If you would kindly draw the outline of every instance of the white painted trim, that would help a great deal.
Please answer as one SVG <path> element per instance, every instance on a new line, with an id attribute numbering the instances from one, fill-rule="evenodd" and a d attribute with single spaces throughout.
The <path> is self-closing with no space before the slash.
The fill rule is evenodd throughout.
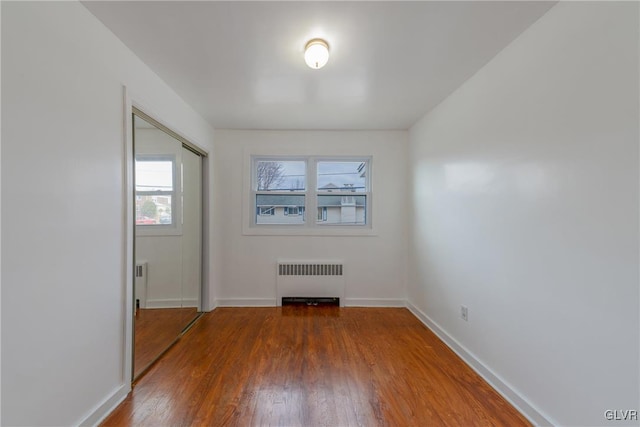
<path id="1" fill-rule="evenodd" d="M 277 306 L 277 298 L 225 298 L 221 299 L 217 299 L 215 307 L 273 307 Z M 405 307 L 407 302 L 403 299 L 372 299 L 344 298 L 344 307 Z"/>
<path id="2" fill-rule="evenodd" d="M 299 224 L 293 225 L 271 225 L 265 224 L 255 227 L 251 227 L 245 224 L 243 228 L 243 235 L 248 236 L 305 236 L 328 237 L 377 237 L 378 235 L 375 230 L 368 228 L 363 228 L 366 226 L 332 225 L 318 225 L 317 228 L 305 227 Z M 246 196 L 246 201 L 250 200 L 250 196 Z M 364 227 L 362 228 L 349 228 L 351 227 Z M 248 207 L 246 210 L 249 211 Z"/>
<path id="3" fill-rule="evenodd" d="M 559 424 L 550 417 L 546 415 L 532 404 L 514 388 L 480 361 L 475 355 L 468 350 L 427 315 L 408 301 L 407 300 L 406 306 L 424 325 L 434 333 L 469 366 L 531 422 L 537 426 L 554 426 Z"/>
<path id="4" fill-rule="evenodd" d="M 97 426 L 123 401 L 131 390 L 130 384 L 126 384 L 121 386 L 112 392 L 110 396 L 106 398 L 92 410 L 90 414 L 81 421 L 78 425 L 83 426 Z"/>
<path id="5" fill-rule="evenodd" d="M 210 154 L 209 150 L 205 149 L 203 144 L 200 143 L 197 138 L 194 138 L 178 126 L 173 124 L 171 120 L 167 120 L 160 114 L 147 102 L 141 97 L 130 92 L 129 98 L 131 102 L 131 105 L 157 123 L 168 130 L 175 135 L 170 135 L 179 140 L 181 144 L 186 142 L 188 146 L 191 145 L 204 156 L 208 157 Z"/>
<path id="6" fill-rule="evenodd" d="M 275 307 L 277 302 L 276 298 L 232 298 L 226 299 L 216 299 L 216 307 Z"/>
<path id="7" fill-rule="evenodd" d="M 394 307 L 394 308 L 406 306 L 406 300 L 402 299 L 396 299 L 374 298 L 345 298 L 344 303 L 344 307 Z"/>
<path id="8" fill-rule="evenodd" d="M 2 135 L 1 128 L 2 128 L 1 121 L 2 114 L 1 113 L 1 102 L 0 105 L 0 135 Z M 0 271 L 2 271 L 2 267 L 1 245 L 0 246 Z M 2 358 L 1 343 L 0 346 L 0 366 L 2 366 Z M 1 211 L 2 213 L 1 205 L 2 205 L 0 196 L 0 224 L 2 224 L 1 217 Z M 2 21 L 1 16 L 1 12 L 2 8 L 0 6 L 0 35 L 1 33 L 1 23 Z M 2 71 L 1 62 L 1 54 L 0 57 L 0 82 L 1 80 L 1 69 Z M 1 163 L 1 151 L 2 153 L 1 144 L 1 137 L 0 140 L 0 165 Z M 1 407 L 3 405 L 0 405 L 0 420 L 2 420 Z M 1 321 L 2 316 L 0 316 L 0 331 L 2 330 Z M 1 386 L 0 389 L 0 402 L 2 402 L 1 393 Z M 0 276 L 0 289 L 2 289 L 1 282 L 1 273 Z M 1 300 L 1 291 L 0 294 L 0 307 L 2 307 Z M 1 98 L 1 84 L 0 86 L 0 100 Z M 0 375 L 0 384 L 2 383 L 1 378 L 1 372 Z M 1 183 L 1 177 L 0 180 L 0 188 L 2 188 Z M 1 236 L 1 229 L 0 234 Z"/>
<path id="9" fill-rule="evenodd" d="M 133 325 L 134 303 L 134 267 L 135 251 L 134 247 L 135 233 L 133 174 L 134 168 L 133 145 L 133 125 L 132 112 L 133 102 L 127 87 L 123 86 L 124 117 L 123 130 L 123 189 L 123 244 L 123 278 L 124 290 L 123 299 L 124 319 L 123 328 L 124 344 L 122 382 L 130 391 L 133 375 Z"/>
<path id="10" fill-rule="evenodd" d="M 317 236 L 321 237 L 332 236 L 367 237 L 377 237 L 378 233 L 373 219 L 376 215 L 377 208 L 373 201 L 372 179 L 373 157 L 371 153 L 366 155 L 350 153 L 345 155 L 324 154 L 306 149 L 293 149 L 289 147 L 249 148 L 243 148 L 243 174 L 242 213 L 242 234 L 249 236 Z M 303 224 L 269 224 L 255 225 L 255 206 L 252 201 L 254 193 L 253 184 L 254 176 L 253 171 L 254 159 L 261 158 L 287 158 L 293 160 L 304 160 L 307 164 L 306 168 L 308 189 L 303 193 L 294 193 L 306 196 L 307 222 Z M 314 189 L 315 185 L 316 165 L 318 161 L 331 160 L 366 160 L 368 164 L 368 173 L 367 180 L 368 192 L 359 194 L 367 194 L 367 225 L 328 225 L 316 224 L 316 196 L 321 193 Z"/>
<path id="11" fill-rule="evenodd" d="M 202 253 L 201 275 L 200 311 L 207 312 L 213 310 L 210 297 L 212 293 L 210 277 L 211 268 L 209 260 L 211 259 L 211 250 L 210 243 L 212 240 L 211 236 L 212 212 L 210 208 L 210 198 L 212 194 L 212 187 L 210 184 L 210 167 L 211 157 L 207 156 L 202 159 L 202 167 L 201 171 L 202 185 L 201 205 L 202 209 L 201 228 L 202 237 L 201 240 L 201 255 Z"/>
<path id="12" fill-rule="evenodd" d="M 165 308 L 191 308 L 189 307 L 199 308 L 199 302 L 197 298 L 193 298 L 189 299 L 146 299 L 146 309 Z"/>

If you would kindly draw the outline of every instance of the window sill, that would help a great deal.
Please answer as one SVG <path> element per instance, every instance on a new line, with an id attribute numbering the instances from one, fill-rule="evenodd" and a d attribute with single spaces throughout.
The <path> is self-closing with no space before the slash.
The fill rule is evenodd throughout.
<path id="1" fill-rule="evenodd" d="M 311 228 L 310 227 L 292 226 L 281 227 L 269 225 L 271 226 L 244 226 L 242 234 L 246 236 L 314 236 L 337 237 L 374 237 L 378 235 L 375 229 L 364 226 L 360 227 L 346 226 L 319 226 Z"/>
<path id="2" fill-rule="evenodd" d="M 155 237 L 178 236 L 182 236 L 182 232 L 181 227 L 173 226 L 153 226 L 142 228 L 139 226 L 135 226 L 135 233 L 136 237 Z"/>

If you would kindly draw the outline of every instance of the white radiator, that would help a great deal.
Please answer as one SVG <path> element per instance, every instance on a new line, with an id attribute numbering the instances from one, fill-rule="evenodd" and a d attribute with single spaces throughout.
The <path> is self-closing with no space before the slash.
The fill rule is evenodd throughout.
<path id="1" fill-rule="evenodd" d="M 134 291 L 136 308 L 146 308 L 147 286 L 147 262 L 140 262 L 135 265 L 135 270 Z"/>
<path id="2" fill-rule="evenodd" d="M 332 298 L 336 297 L 340 299 L 340 306 L 344 305 L 345 289 L 345 270 L 342 261 L 278 261 L 276 273 L 277 277 L 276 283 L 277 289 L 277 305 L 282 306 L 282 297 L 321 298 Z"/>

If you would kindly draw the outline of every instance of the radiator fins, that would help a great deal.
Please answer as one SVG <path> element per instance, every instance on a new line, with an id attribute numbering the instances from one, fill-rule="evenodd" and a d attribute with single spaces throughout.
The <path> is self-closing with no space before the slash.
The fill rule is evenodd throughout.
<path id="1" fill-rule="evenodd" d="M 293 264 L 285 263 L 287 264 L 282 263 L 278 265 L 278 275 L 283 276 L 343 276 L 343 264 L 317 264 L 297 263 Z"/>

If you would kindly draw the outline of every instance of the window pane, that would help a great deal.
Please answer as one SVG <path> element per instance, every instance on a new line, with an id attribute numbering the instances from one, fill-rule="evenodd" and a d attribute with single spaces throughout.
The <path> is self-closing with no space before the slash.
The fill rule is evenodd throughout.
<path id="1" fill-rule="evenodd" d="M 256 191 L 305 191 L 306 187 L 306 165 L 304 161 L 295 161 L 261 160 L 256 162 Z"/>
<path id="2" fill-rule="evenodd" d="M 162 224 L 169 225 L 173 224 L 172 209 L 172 194 L 174 187 L 173 183 L 174 179 L 173 173 L 174 169 L 174 164 L 173 160 L 157 160 L 135 159 L 136 207 L 136 225 L 158 225 Z M 157 192 L 157 194 L 138 194 L 143 192 Z"/>
<path id="3" fill-rule="evenodd" d="M 317 220 L 318 222 L 322 222 L 327 221 L 327 207 L 318 207 L 318 215 Z"/>
<path id="4" fill-rule="evenodd" d="M 148 160 L 140 160 L 136 159 L 135 164 L 135 173 L 136 191 L 173 191 L 173 161 L 169 160 L 154 161 Z"/>
<path id="5" fill-rule="evenodd" d="M 262 216 L 267 215 L 274 215 L 275 213 L 275 208 L 272 206 L 262 206 L 258 208 L 258 215 Z"/>
<path id="6" fill-rule="evenodd" d="M 304 224 L 304 216 L 305 195 L 282 195 L 258 194 L 256 197 L 256 224 Z"/>
<path id="7" fill-rule="evenodd" d="M 367 221 L 366 214 L 367 195 L 317 195 L 318 205 L 318 213 L 317 224 L 339 224 L 362 225 L 366 225 Z"/>
<path id="8" fill-rule="evenodd" d="M 172 217 L 171 204 L 172 198 L 171 194 L 164 194 L 160 195 L 136 195 L 136 225 L 147 225 L 168 224 L 172 224 Z"/>
<path id="9" fill-rule="evenodd" d="M 366 192 L 366 162 L 356 161 L 322 161 L 317 163 L 317 189 L 321 191 L 341 191 Z"/>

